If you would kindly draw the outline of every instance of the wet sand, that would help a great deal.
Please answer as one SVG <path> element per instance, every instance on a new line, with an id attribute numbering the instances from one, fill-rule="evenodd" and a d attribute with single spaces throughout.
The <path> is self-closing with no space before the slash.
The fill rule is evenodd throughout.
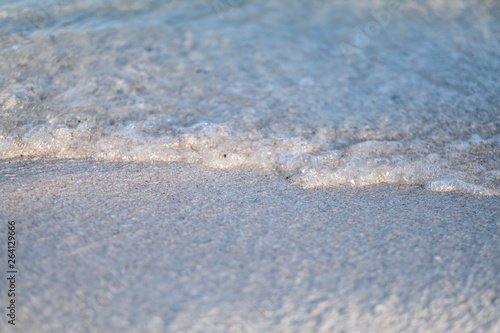
<path id="1" fill-rule="evenodd" d="M 2 332 L 370 332 L 498 332 L 500 328 L 500 246 L 500 198 L 471 196 L 457 193 L 437 194 L 416 186 L 386 186 L 306 190 L 295 186 L 284 177 L 249 169 L 219 170 L 184 164 L 107 163 L 81 160 L 11 159 L 0 161 L 0 218 L 6 231 L 7 220 L 17 221 L 18 292 L 17 324 L 14 329 L 2 319 L 0 326 Z M 5 283 L 1 283 L 1 308 L 6 302 Z M 6 249 L 6 232 L 2 231 L 0 246 Z"/>

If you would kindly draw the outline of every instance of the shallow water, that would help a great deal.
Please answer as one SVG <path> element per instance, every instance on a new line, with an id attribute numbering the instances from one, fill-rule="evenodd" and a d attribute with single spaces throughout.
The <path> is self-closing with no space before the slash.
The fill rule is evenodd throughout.
<path id="1" fill-rule="evenodd" d="M 279 173 L 304 188 L 388 184 L 419 184 L 431 191 L 457 191 L 481 195 L 500 195 L 500 6 L 494 1 L 403 1 L 398 11 L 385 20 L 378 34 L 362 37 L 356 28 L 377 27 L 372 12 L 387 11 L 388 2 L 380 1 L 188 1 L 93 1 L 45 1 L 0 2 L 0 159 L 34 156 L 111 161 L 189 162 L 219 168 L 253 167 Z M 354 46 L 357 51 L 347 55 L 344 45 Z"/>

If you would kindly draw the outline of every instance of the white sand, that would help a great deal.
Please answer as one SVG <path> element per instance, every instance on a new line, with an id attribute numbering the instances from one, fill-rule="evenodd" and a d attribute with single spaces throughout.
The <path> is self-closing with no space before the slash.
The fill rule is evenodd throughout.
<path id="1" fill-rule="evenodd" d="M 118 164 L 83 161 L 17 159 L 0 161 L 0 218 L 2 222 L 1 253 L 5 253 L 7 219 L 15 219 L 18 224 L 18 315 L 16 328 L 8 327 L 4 317 L 0 322 L 0 332 L 375 332 L 498 332 L 500 328 L 499 278 L 500 274 L 500 198 L 452 194 L 433 194 L 419 187 L 404 186 L 305 190 L 294 186 L 280 176 L 245 170 L 222 171 L 182 164 Z M 0 301 L 3 309 L 6 301 L 5 285 L 2 281 Z"/>
<path id="2" fill-rule="evenodd" d="M 500 7 L 495 0 L 446 0 L 408 1 L 379 32 L 346 59 L 341 49 L 342 43 L 356 44 L 356 30 L 375 24 L 372 11 L 386 10 L 389 1 L 355 0 L 225 0 L 234 6 L 216 14 L 215 0 L 166 1 L 29 0 L 0 5 L 0 289 L 0 333 L 167 332 L 500 332 L 500 80 Z M 8 219 L 17 221 L 17 327 L 7 325 L 6 235 Z"/>

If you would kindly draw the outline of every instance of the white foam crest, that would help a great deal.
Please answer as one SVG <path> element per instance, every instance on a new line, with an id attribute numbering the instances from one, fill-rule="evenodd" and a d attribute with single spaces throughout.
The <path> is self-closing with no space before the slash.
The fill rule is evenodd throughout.
<path id="1" fill-rule="evenodd" d="M 463 192 L 471 194 L 479 195 L 496 196 L 500 195 L 500 191 L 498 189 L 494 189 L 486 188 L 482 186 L 468 183 L 460 179 L 441 179 L 437 180 L 430 181 L 425 184 L 425 188 L 430 191 L 439 192 Z"/>
<path id="2" fill-rule="evenodd" d="M 250 131 L 238 131 L 229 124 L 198 123 L 191 126 L 167 125 L 150 120 L 115 123 L 107 119 L 88 117 L 65 125 L 38 120 L 17 128 L 9 134 L 0 137 L 0 150 L 2 159 L 22 156 L 43 156 L 55 158 L 87 158 L 104 161 L 171 162 L 195 163 L 216 168 L 253 167 L 281 173 L 295 183 L 306 188 L 346 186 L 363 186 L 381 184 L 399 184 L 424 185 L 429 191 L 456 191 L 479 195 L 499 195 L 500 170 L 494 167 L 498 165 L 493 154 L 500 141 L 498 136 L 486 140 L 475 134 L 467 140 L 450 142 L 446 147 L 418 150 L 424 143 L 415 141 L 374 141 L 354 142 L 340 138 L 335 143 L 342 142 L 341 148 L 331 143 L 330 137 L 289 137 L 277 134 L 269 135 L 256 130 Z"/>

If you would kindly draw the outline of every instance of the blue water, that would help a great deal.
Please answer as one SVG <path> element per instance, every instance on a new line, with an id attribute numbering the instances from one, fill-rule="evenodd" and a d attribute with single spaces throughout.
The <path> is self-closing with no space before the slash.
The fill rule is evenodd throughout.
<path id="1" fill-rule="evenodd" d="M 219 168 L 252 167 L 282 174 L 303 187 L 363 186 L 377 184 L 418 184 L 432 191 L 458 191 L 483 195 L 500 195 L 500 83 L 497 75 L 500 69 L 500 6 L 495 1 L 401 1 L 397 10 L 384 1 L 210 1 L 95 1 L 56 0 L 48 1 L 0 2 L 0 159 L 38 156 L 52 158 L 84 158 L 108 161 L 188 162 Z"/>

